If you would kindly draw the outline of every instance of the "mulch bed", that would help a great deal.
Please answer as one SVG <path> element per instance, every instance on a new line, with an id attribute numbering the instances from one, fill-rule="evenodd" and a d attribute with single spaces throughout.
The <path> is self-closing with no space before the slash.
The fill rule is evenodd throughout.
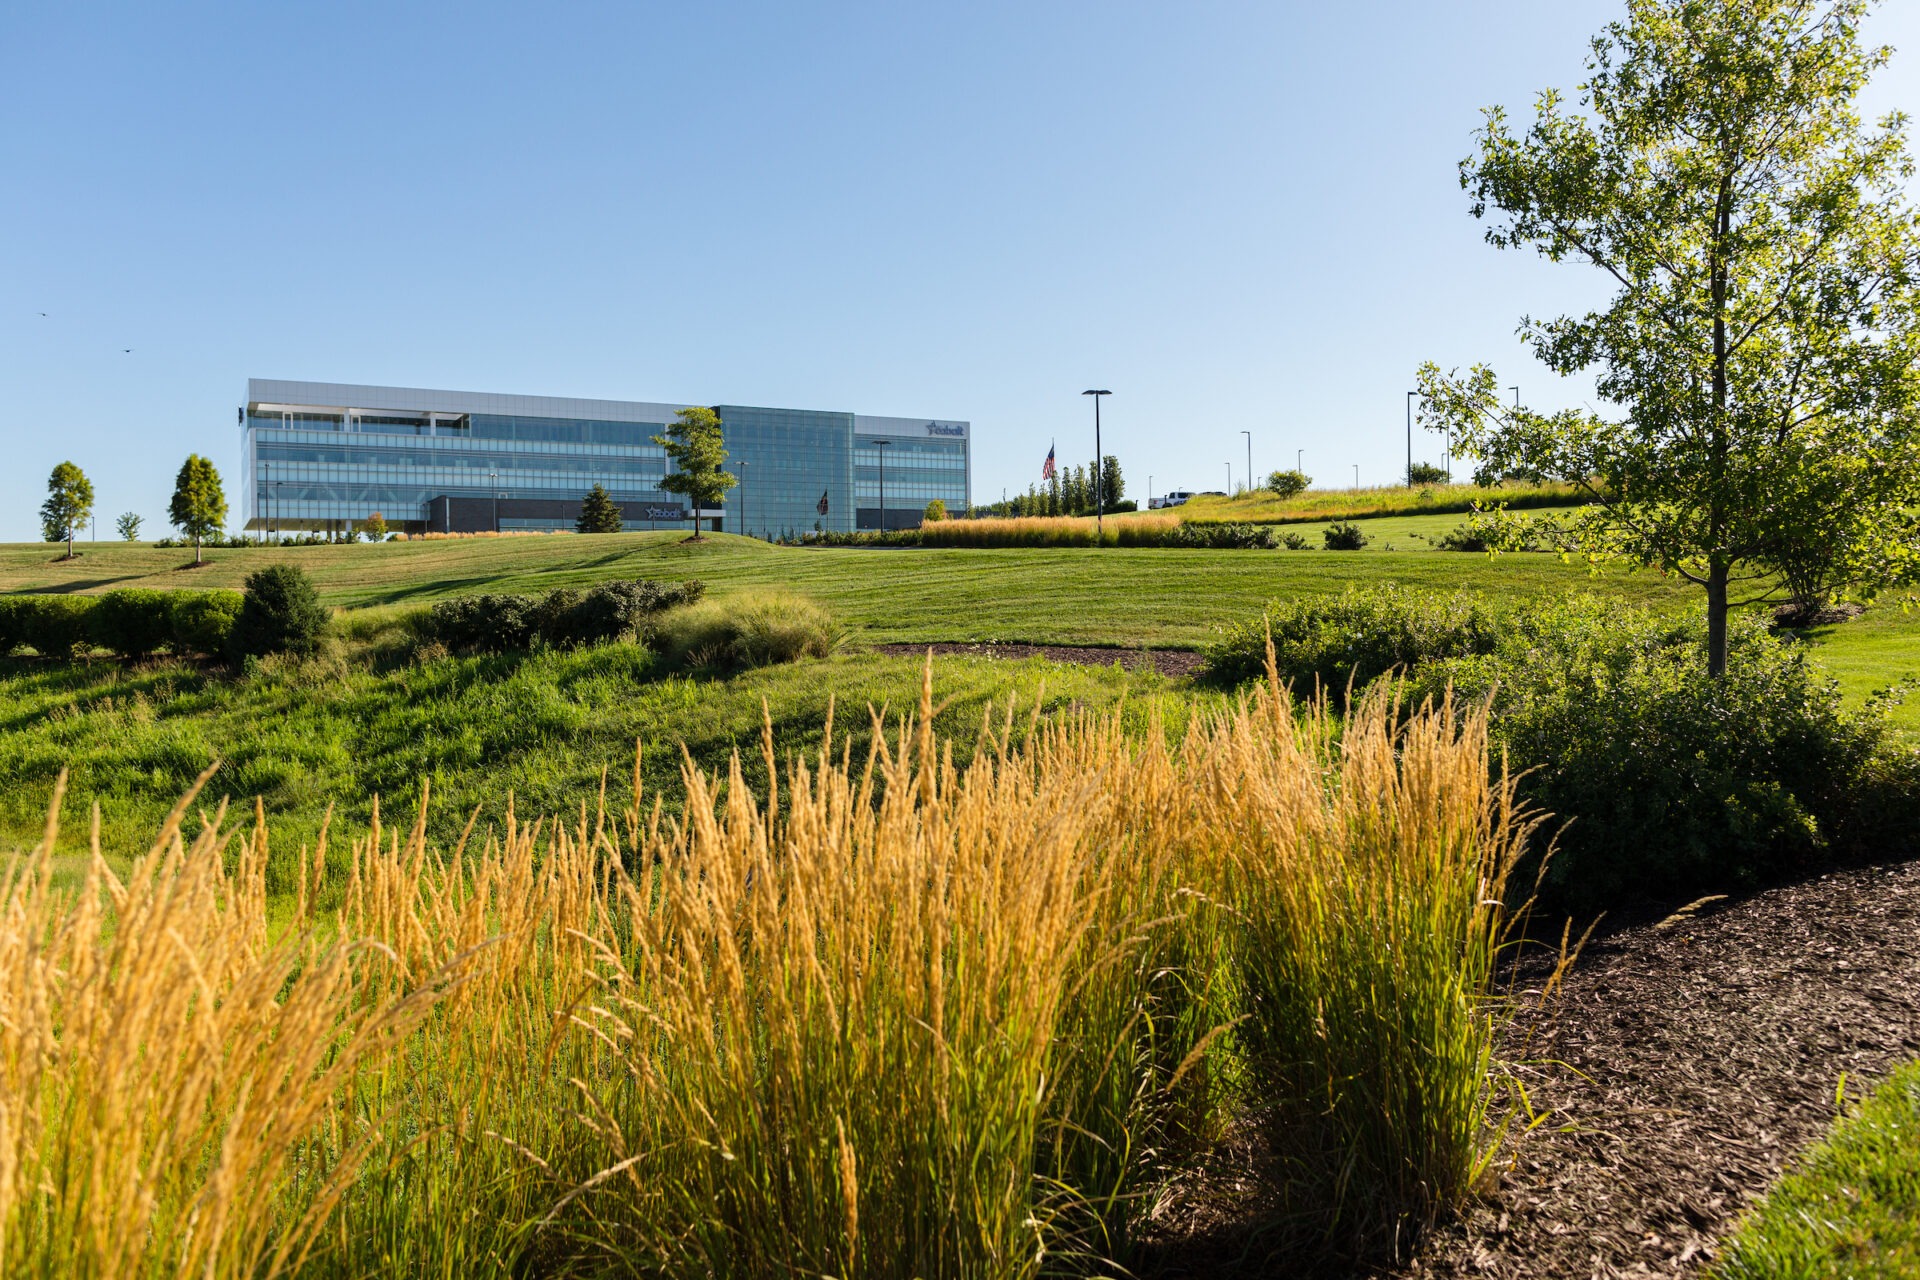
<path id="1" fill-rule="evenodd" d="M 1511 1026 L 1504 1056 L 1515 1062 L 1536 1107 L 1551 1109 L 1551 1119 L 1511 1144 L 1499 1184 L 1461 1218 L 1434 1231 L 1405 1266 L 1355 1274 L 1385 1279 L 1699 1276 L 1715 1256 L 1716 1244 L 1801 1151 L 1830 1127 L 1841 1073 L 1855 1098 L 1895 1064 L 1920 1056 L 1920 862 L 1839 872 L 1732 903 L 1715 903 L 1673 923 L 1638 925 L 1590 942 L 1557 1000 Z M 1175 1230 L 1157 1275 L 1281 1276 L 1292 1272 L 1248 1261 L 1247 1222 L 1234 1229 L 1200 1208 L 1184 1250 Z"/>
<path id="2" fill-rule="evenodd" d="M 929 644 L 886 644 L 874 646 L 876 651 L 894 656 L 924 656 L 929 648 L 937 655 L 958 655 L 1012 660 L 1042 658 L 1057 662 L 1096 666 L 1110 666 L 1117 662 L 1127 670 L 1150 668 L 1172 677 L 1191 675 L 1201 664 L 1201 655 L 1191 651 L 1020 644 L 969 643 L 935 643 Z"/>

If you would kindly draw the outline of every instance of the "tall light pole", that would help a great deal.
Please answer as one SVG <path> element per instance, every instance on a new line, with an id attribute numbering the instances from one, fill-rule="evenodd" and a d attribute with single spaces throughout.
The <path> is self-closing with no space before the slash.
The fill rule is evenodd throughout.
<path id="1" fill-rule="evenodd" d="M 1411 412 L 1414 397 L 1419 393 L 1415 391 L 1409 391 L 1406 395 L 1406 445 L 1407 453 L 1406 484 L 1410 489 L 1413 484 L 1411 441 Z"/>
<path id="2" fill-rule="evenodd" d="M 1249 494 L 1253 492 L 1251 458 L 1251 437 L 1250 430 L 1243 429 L 1240 433 L 1246 437 L 1247 460 L 1246 483 L 1247 490 Z"/>
<path id="3" fill-rule="evenodd" d="M 1296 449 L 1296 472 L 1303 472 L 1303 449 Z"/>
<path id="4" fill-rule="evenodd" d="M 1088 389 L 1082 394 L 1094 398 L 1095 411 L 1096 449 L 1094 485 L 1096 500 L 1096 546 L 1102 545 L 1103 537 L 1104 485 L 1104 460 L 1101 442 L 1100 409 L 1101 398 L 1111 394 L 1109 389 Z"/>
<path id="5" fill-rule="evenodd" d="M 1232 496 L 1231 473 L 1231 462 L 1224 463 L 1227 474 L 1227 493 L 1230 498 Z"/>
<path id="6" fill-rule="evenodd" d="M 885 450 L 892 444 L 890 440 L 880 439 L 875 442 L 879 455 L 879 533 L 883 535 L 886 531 L 885 526 L 885 513 L 884 468 Z"/>
<path id="7" fill-rule="evenodd" d="M 1359 468 L 1358 464 L 1354 464 L 1353 467 L 1355 475 L 1354 488 L 1356 492 L 1359 487 Z"/>
<path id="8" fill-rule="evenodd" d="M 1149 478 L 1149 510 L 1153 509 L 1153 477 L 1150 473 Z"/>
<path id="9" fill-rule="evenodd" d="M 497 479 L 497 472 L 489 472 L 490 490 L 492 505 L 492 518 L 493 530 L 497 535 L 499 532 L 499 524 L 498 503 L 499 497 Z"/>

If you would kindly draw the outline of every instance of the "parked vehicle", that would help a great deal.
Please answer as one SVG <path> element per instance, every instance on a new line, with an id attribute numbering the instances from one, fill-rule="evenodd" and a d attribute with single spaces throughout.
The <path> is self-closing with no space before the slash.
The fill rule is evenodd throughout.
<path id="1" fill-rule="evenodd" d="M 1172 491 L 1160 497 L 1156 498 L 1149 504 L 1154 509 L 1177 507 L 1184 504 L 1195 495 L 1189 491 Z"/>

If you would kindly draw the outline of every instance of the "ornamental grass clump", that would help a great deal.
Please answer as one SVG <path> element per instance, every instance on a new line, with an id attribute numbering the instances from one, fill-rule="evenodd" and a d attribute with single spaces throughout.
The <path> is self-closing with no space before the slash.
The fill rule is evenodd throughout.
<path id="1" fill-rule="evenodd" d="M 1337 739 L 1325 721 L 1307 731 L 1261 732 L 1262 715 L 1284 723 L 1288 700 L 1272 665 L 1252 714 L 1216 727 L 1198 775 L 1199 826 L 1217 841 L 1240 931 L 1235 950 L 1248 1016 L 1242 1033 L 1253 1092 L 1298 1225 L 1341 1256 L 1393 1250 L 1466 1196 L 1495 1153 L 1498 1124 L 1489 1118 L 1497 1005 L 1492 1000 L 1495 964 L 1506 923 L 1505 884 L 1535 822 L 1516 809 L 1513 779 L 1486 770 L 1488 723 L 1484 704 L 1406 716 L 1389 684 L 1376 687 L 1352 707 Z"/>
<path id="2" fill-rule="evenodd" d="M 0 1272 L 50 1276 L 523 1275 L 1026 1277 L 1126 1266 L 1143 1225 L 1240 1115 L 1259 1116 L 1303 1250 L 1368 1245 L 1459 1200 L 1488 1156 L 1492 965 L 1504 872 L 1525 825 L 1485 766 L 1485 716 L 1449 706 L 1410 716 L 1371 696 L 1337 729 L 1325 710 L 1299 716 L 1275 675 L 1176 739 L 1153 716 L 990 714 L 967 762 L 939 739 L 930 662 L 917 705 L 895 720 L 872 712 L 860 748 L 829 725 L 815 754 L 782 758 L 765 722 L 755 786 L 738 760 L 718 779 L 686 763 L 678 813 L 634 783 L 623 804 L 604 783 L 564 819 L 472 821 L 450 850 L 428 844 L 425 795 L 410 829 L 383 827 L 276 859 L 292 891 L 268 913 L 266 823 L 231 835 L 221 808 L 183 835 L 189 796 L 124 883 L 97 850 L 78 893 L 53 891 L 52 835 L 0 881 Z"/>

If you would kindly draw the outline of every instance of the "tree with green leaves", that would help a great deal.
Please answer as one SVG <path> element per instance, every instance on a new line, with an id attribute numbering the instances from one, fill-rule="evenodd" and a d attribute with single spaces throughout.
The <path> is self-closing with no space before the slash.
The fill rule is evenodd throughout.
<path id="1" fill-rule="evenodd" d="M 602 484 L 596 483 L 583 498 L 580 514 L 576 522 L 576 531 L 583 534 L 606 533 L 620 533 L 623 526 L 621 511 Z"/>
<path id="2" fill-rule="evenodd" d="M 941 522 L 948 519 L 948 511 L 943 499 L 936 498 L 929 501 L 923 511 L 923 523 L 929 523 Z"/>
<path id="3" fill-rule="evenodd" d="M 138 540 L 143 521 L 141 516 L 133 512 L 124 512 L 116 520 L 116 527 L 120 536 L 124 541 L 133 542 Z"/>
<path id="4" fill-rule="evenodd" d="M 1116 455 L 1103 455 L 1098 468 L 1098 481 L 1101 491 L 1097 496 L 1098 500 L 1109 509 L 1124 498 L 1124 480 L 1121 468 Z"/>
<path id="5" fill-rule="evenodd" d="M 1476 217 L 1494 217 L 1488 242 L 1597 267 L 1616 291 L 1604 310 L 1521 324 L 1523 338 L 1541 361 L 1563 376 L 1593 370 L 1600 395 L 1615 411 L 1537 412 L 1502 404 L 1491 368 L 1445 374 L 1429 363 L 1420 373 L 1423 425 L 1456 433 L 1456 450 L 1479 461 L 1478 478 L 1520 473 L 1572 482 L 1593 500 L 1570 530 L 1590 558 L 1620 557 L 1682 577 L 1705 591 L 1710 673 L 1726 671 L 1729 611 L 1740 592 L 1764 599 L 1795 556 L 1815 551 L 1830 565 L 1825 584 L 1857 577 L 1866 589 L 1912 575 L 1920 556 L 1912 510 L 1920 501 L 1920 229 L 1902 194 L 1912 168 L 1900 115 L 1864 127 L 1856 100 L 1889 50 L 1863 47 L 1859 29 L 1872 0 L 1629 0 L 1627 16 L 1595 38 L 1578 110 L 1547 91 L 1524 135 L 1493 108 L 1460 175 Z"/>
<path id="6" fill-rule="evenodd" d="M 1302 493 L 1311 485 L 1311 478 L 1298 470 L 1272 471 L 1266 479 L 1266 489 L 1283 499 L 1289 499 Z"/>
<path id="7" fill-rule="evenodd" d="M 202 562 L 201 545 L 203 540 L 221 533 L 227 516 L 227 506 L 220 476 L 210 460 L 192 453 L 179 470 L 174 491 L 169 507 L 169 519 L 182 534 L 193 539 L 196 565 Z"/>
<path id="8" fill-rule="evenodd" d="M 723 469 L 727 459 L 720 417 L 709 407 L 690 407 L 680 410 L 674 423 L 666 425 L 665 435 L 652 438 L 664 448 L 674 468 L 660 483 L 663 490 L 684 495 L 696 510 L 718 507 L 738 479 Z M 697 516 L 691 541 L 701 538 Z"/>
<path id="9" fill-rule="evenodd" d="M 48 483 L 48 496 L 40 509 L 44 539 L 49 542 L 66 541 L 68 559 L 74 558 L 73 543 L 76 528 L 83 526 L 91 514 L 94 498 L 91 482 L 77 465 L 69 461 L 64 461 L 52 469 Z"/>
<path id="10" fill-rule="evenodd" d="M 389 529 L 382 512 L 376 510 L 370 513 L 368 517 L 362 522 L 362 530 L 370 541 L 377 542 L 385 540 L 388 535 Z"/>

